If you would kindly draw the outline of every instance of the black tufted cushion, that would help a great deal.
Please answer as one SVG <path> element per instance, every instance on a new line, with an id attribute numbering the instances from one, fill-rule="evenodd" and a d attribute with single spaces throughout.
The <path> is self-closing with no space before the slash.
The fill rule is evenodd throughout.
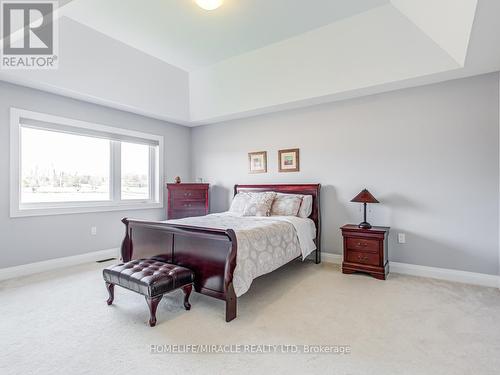
<path id="1" fill-rule="evenodd" d="M 190 284 L 194 281 L 194 275 L 192 271 L 186 268 L 152 259 L 139 259 L 128 262 L 111 266 L 103 270 L 103 276 L 105 281 L 120 286 L 147 296 L 152 297 L 166 293 L 185 285 Z"/>

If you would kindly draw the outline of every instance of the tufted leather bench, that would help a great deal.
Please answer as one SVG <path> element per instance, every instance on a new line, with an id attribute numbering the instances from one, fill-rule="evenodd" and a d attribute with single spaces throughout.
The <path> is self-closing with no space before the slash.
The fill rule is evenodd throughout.
<path id="1" fill-rule="evenodd" d="M 117 285 L 144 295 L 150 310 L 150 316 L 149 323 L 151 327 L 156 326 L 156 313 L 157 307 L 163 296 L 165 294 L 179 288 L 183 289 L 185 295 L 184 302 L 184 306 L 186 310 L 190 310 L 189 297 L 191 292 L 194 279 L 194 275 L 192 271 L 187 268 L 164 262 L 153 259 L 139 259 L 128 262 L 111 266 L 103 270 L 103 275 L 109 295 L 107 302 L 108 306 L 112 304 L 114 299 L 114 286 Z"/>

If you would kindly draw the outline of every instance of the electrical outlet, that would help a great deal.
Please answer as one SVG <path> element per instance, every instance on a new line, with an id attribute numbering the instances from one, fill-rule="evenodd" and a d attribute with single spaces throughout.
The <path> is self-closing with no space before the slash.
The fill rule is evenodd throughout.
<path id="1" fill-rule="evenodd" d="M 398 233 L 398 243 L 403 244 L 407 243 L 406 242 L 406 238 L 405 233 Z"/>
<path id="2" fill-rule="evenodd" d="M 96 226 L 92 226 L 91 229 L 91 235 L 95 236 L 96 234 L 97 236 L 97 228 Z"/>

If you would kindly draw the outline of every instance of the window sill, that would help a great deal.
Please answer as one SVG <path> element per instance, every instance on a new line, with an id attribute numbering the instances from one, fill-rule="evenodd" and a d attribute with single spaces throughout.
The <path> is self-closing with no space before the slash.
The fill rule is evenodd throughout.
<path id="1" fill-rule="evenodd" d="M 149 202 L 143 203 L 132 202 L 128 203 L 113 204 L 105 203 L 101 205 L 86 205 L 84 204 L 76 206 L 52 207 L 46 206 L 35 208 L 21 208 L 11 207 L 10 218 L 22 217 L 43 216 L 88 213 L 109 212 L 118 211 L 139 210 L 152 209 L 159 209 L 164 207 L 163 203 L 155 202 Z"/>

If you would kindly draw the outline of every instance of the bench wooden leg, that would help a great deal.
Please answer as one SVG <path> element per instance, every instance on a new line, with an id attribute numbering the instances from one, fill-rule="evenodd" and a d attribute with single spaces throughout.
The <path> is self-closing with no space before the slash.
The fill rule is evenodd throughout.
<path id="1" fill-rule="evenodd" d="M 186 310 L 190 310 L 191 306 L 190 302 L 189 304 L 189 299 L 192 289 L 192 284 L 190 284 L 183 287 L 182 288 L 182 289 L 184 293 L 184 306 Z"/>
<path id="2" fill-rule="evenodd" d="M 156 312 L 158 305 L 161 300 L 163 296 L 164 295 L 159 295 L 161 296 L 151 297 L 145 296 L 146 301 L 148 305 L 150 311 L 150 315 L 149 324 L 152 328 L 155 326 L 157 321 L 156 318 Z"/>
<path id="3" fill-rule="evenodd" d="M 114 297 L 114 284 L 106 282 L 106 288 L 109 294 L 109 298 L 107 300 L 107 305 L 111 305 L 113 303 Z"/>

